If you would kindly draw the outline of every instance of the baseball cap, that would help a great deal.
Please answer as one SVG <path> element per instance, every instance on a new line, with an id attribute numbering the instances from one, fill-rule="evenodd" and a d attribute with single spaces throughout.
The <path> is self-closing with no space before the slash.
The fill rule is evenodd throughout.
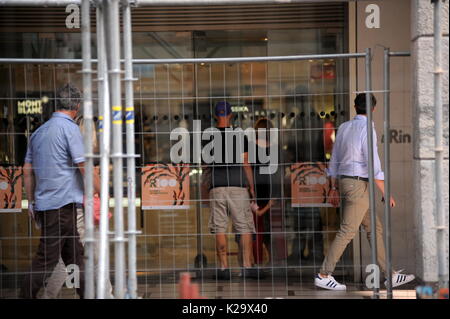
<path id="1" fill-rule="evenodd" d="M 225 101 L 220 101 L 216 104 L 215 109 L 215 115 L 219 117 L 223 117 L 227 116 L 232 113 L 231 104 Z"/>

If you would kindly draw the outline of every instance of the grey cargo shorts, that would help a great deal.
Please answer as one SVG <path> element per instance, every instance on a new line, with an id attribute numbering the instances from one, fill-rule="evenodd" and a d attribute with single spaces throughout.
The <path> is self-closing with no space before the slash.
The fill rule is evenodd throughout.
<path id="1" fill-rule="evenodd" d="M 231 216 L 234 233 L 254 233 L 255 231 L 253 216 L 250 206 L 250 197 L 247 189 L 242 187 L 217 187 L 212 189 L 209 194 L 211 206 L 211 212 L 209 222 L 209 229 L 211 233 L 226 233 L 228 226 L 229 216 Z"/>

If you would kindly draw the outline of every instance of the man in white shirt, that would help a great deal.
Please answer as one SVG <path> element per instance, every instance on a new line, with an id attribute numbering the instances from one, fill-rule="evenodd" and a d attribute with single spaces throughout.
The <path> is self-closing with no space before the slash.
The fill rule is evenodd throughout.
<path id="1" fill-rule="evenodd" d="M 329 165 L 328 174 L 331 178 L 332 187 L 329 196 L 329 202 L 335 207 L 339 206 L 340 196 L 343 200 L 343 216 L 340 228 L 323 263 L 319 274 L 315 278 L 315 286 L 331 290 L 346 290 L 346 286 L 337 282 L 332 275 L 336 265 L 347 246 L 357 233 L 361 224 L 364 226 L 370 243 L 371 225 L 369 205 L 368 165 L 367 127 L 366 104 L 366 94 L 362 93 L 357 95 L 354 101 L 354 105 L 357 115 L 351 120 L 343 123 L 338 129 L 331 159 Z M 384 196 L 384 174 L 382 170 L 378 153 L 376 133 L 374 127 L 373 134 L 374 176 L 376 185 Z M 382 225 L 377 215 L 376 225 L 377 257 L 378 265 L 385 275 L 385 252 Z M 414 275 L 406 275 L 395 271 L 392 278 L 392 286 L 396 287 L 408 283 L 414 279 Z M 374 110 L 376 103 L 376 98 L 371 93 L 371 103 Z M 391 207 L 395 207 L 395 201 L 391 196 L 390 201 Z"/>

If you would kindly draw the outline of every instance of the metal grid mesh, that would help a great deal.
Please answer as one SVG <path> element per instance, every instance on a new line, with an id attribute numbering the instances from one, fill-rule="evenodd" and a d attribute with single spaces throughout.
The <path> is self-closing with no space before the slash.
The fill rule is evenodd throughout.
<path id="1" fill-rule="evenodd" d="M 310 81 L 310 60 L 288 63 L 270 63 L 183 65 L 158 65 L 154 71 L 154 77 L 148 85 L 155 87 L 153 97 L 146 98 L 139 94 L 142 126 L 153 124 L 154 132 L 142 134 L 143 163 L 168 160 L 170 142 L 168 137 L 171 129 L 184 120 L 188 126 L 191 118 L 202 119 L 202 130 L 215 125 L 211 119 L 216 101 L 225 100 L 236 106 L 246 105 L 249 110 L 247 114 L 236 114 L 235 125 L 243 128 L 252 127 L 258 118 L 269 117 L 280 131 L 281 151 L 279 173 L 275 182 L 281 186 L 280 205 L 270 210 L 272 229 L 266 233 L 258 231 L 259 235 L 271 235 L 270 245 L 264 253 L 265 257 L 258 268 L 267 275 L 265 279 L 258 280 L 258 296 L 264 296 L 269 288 L 273 296 L 287 294 L 289 280 L 303 280 L 302 273 L 310 271 L 309 275 L 317 271 L 321 261 L 316 260 L 315 246 L 323 244 L 314 237 L 335 233 L 336 225 L 327 223 L 330 219 L 336 222 L 335 211 L 328 218 L 327 209 L 314 208 L 292 209 L 285 172 L 289 171 L 291 165 L 299 160 L 299 134 L 304 141 L 303 161 L 314 162 L 326 159 L 314 156 L 312 149 L 319 147 L 311 137 L 313 133 L 323 133 L 323 128 L 318 125 L 313 129 L 311 122 L 327 119 L 327 112 L 321 115 L 317 107 L 327 98 L 331 98 L 334 106 L 336 101 L 343 103 L 344 93 L 334 94 L 333 87 L 326 92 L 324 79 L 313 90 Z M 205 287 L 212 284 L 217 288 L 222 284 L 212 279 L 217 263 L 215 240 L 206 227 L 209 216 L 208 199 L 197 197 L 200 179 L 191 178 L 191 202 L 201 210 L 161 212 L 145 212 L 144 218 L 159 225 L 156 234 L 146 235 L 145 245 L 157 245 L 156 262 L 146 264 L 145 269 L 159 273 L 150 283 L 160 283 L 159 297 L 176 297 L 176 286 L 172 285 L 172 290 L 162 285 L 163 279 L 176 281 L 178 271 L 192 271 Z M 240 266 L 236 257 L 239 250 L 234 240 L 234 232 L 227 233 L 231 268 L 235 279 L 223 284 L 229 289 L 230 297 L 246 296 L 246 282 L 239 278 Z M 338 113 L 333 109 L 328 111 L 328 116 L 338 121 L 346 116 L 344 109 Z M 201 268 L 191 262 L 205 253 L 208 264 Z M 321 215 L 332 230 L 324 232 L 320 227 Z M 161 252 L 165 244 L 172 249 L 166 261 Z M 186 73 L 195 74 L 196 83 L 185 81 Z M 181 81 L 173 86 L 170 74 L 178 74 Z M 295 153 L 285 151 L 290 142 L 294 145 Z M 195 230 L 195 217 L 200 221 L 201 231 Z M 153 105 L 152 113 L 146 113 L 145 104 Z M 298 82 L 306 85 L 304 91 L 298 92 Z M 138 88 L 142 87 L 142 73 L 140 69 Z M 298 123 L 302 120 L 310 124 L 301 128 Z M 153 138 L 155 147 L 145 147 L 152 142 L 145 140 Z M 254 69 L 262 76 L 255 80 Z M 194 165 L 191 170 L 198 174 L 198 167 Z M 320 68 L 326 63 L 332 62 L 318 61 Z M 199 240 L 201 251 L 194 248 Z M 176 247 L 180 247 L 183 253 L 179 255 Z M 166 151 L 161 151 L 160 145 L 165 145 Z M 250 88 L 243 95 L 244 87 Z M 154 150 L 149 155 L 145 150 Z M 166 108 L 156 106 L 167 104 Z M 197 93 L 189 96 L 189 91 Z"/>
<path id="2" fill-rule="evenodd" d="M 336 73 L 342 60 L 316 60 L 311 61 L 211 64 L 151 65 L 141 64 L 135 66 L 135 74 L 139 80 L 135 83 L 136 143 L 138 153 L 142 154 L 137 166 L 138 177 L 147 164 L 168 164 L 171 143 L 169 136 L 172 129 L 183 125 L 192 133 L 192 119 L 202 120 L 202 130 L 215 125 L 212 119 L 215 102 L 223 100 L 230 102 L 236 110 L 234 124 L 243 128 L 252 127 L 258 118 L 267 117 L 279 131 L 280 151 L 278 172 L 273 181 L 281 188 L 278 203 L 270 209 L 271 229 L 264 231 L 258 230 L 258 235 L 270 235 L 270 247 L 263 247 L 258 267 L 266 276 L 246 286 L 250 279 L 243 280 L 239 275 L 241 267 L 238 261 L 239 250 L 232 231 L 229 226 L 228 241 L 230 266 L 233 274 L 230 282 L 223 283 L 212 278 L 217 264 L 214 235 L 210 233 L 207 226 L 210 212 L 209 201 L 201 192 L 202 170 L 198 164 L 190 164 L 190 209 L 139 211 L 141 235 L 138 235 L 137 264 L 140 287 L 139 293 L 147 297 L 177 297 L 178 272 L 189 271 L 203 284 L 205 294 L 214 297 L 214 288 L 229 287 L 229 297 L 245 297 L 257 281 L 258 296 L 287 296 L 289 284 L 308 282 L 319 269 L 325 252 L 338 227 L 340 211 L 330 208 L 309 207 L 297 208 L 292 207 L 290 172 L 291 165 L 301 162 L 326 162 L 329 157 L 324 149 L 323 142 L 324 123 L 333 122 L 336 127 L 348 117 L 347 103 L 348 93 L 337 89 L 345 75 Z M 22 163 L 27 135 L 50 116 L 56 88 L 66 83 L 81 84 L 78 65 L 19 65 L 3 65 L 9 86 L 2 99 L 13 109 L 18 101 L 49 97 L 42 114 L 24 117 L 23 122 L 2 136 L 11 151 L 5 162 L 16 165 Z M 39 235 L 25 215 L 8 215 L 6 222 L 17 226 L 10 235 L 2 234 L 2 261 L 12 266 L 7 273 L 2 273 L 2 282 L 9 282 L 8 287 L 20 287 L 20 276 L 27 272 L 29 260 L 33 257 Z M 351 251 L 347 251 L 337 269 L 336 274 L 351 276 L 354 265 Z M 324 76 L 324 67 L 335 72 L 328 80 Z M 142 183 L 138 178 L 138 198 L 142 191 Z M 259 236 L 255 244 L 262 245 Z M 96 109 L 96 97 L 94 93 L 94 104 Z M 203 254 L 207 259 L 198 259 Z M 154 287 L 159 285 L 159 293 Z"/>

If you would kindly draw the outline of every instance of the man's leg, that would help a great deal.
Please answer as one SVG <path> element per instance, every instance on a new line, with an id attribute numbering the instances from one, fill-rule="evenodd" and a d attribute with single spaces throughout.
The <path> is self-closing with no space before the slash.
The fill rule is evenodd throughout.
<path id="1" fill-rule="evenodd" d="M 216 249 L 220 267 L 222 270 L 228 268 L 227 244 L 227 238 L 226 234 L 222 233 L 217 233 L 216 236 Z"/>
<path id="2" fill-rule="evenodd" d="M 47 277 L 54 269 L 57 264 L 60 257 L 61 248 L 64 243 L 64 239 L 60 235 L 60 223 L 58 210 L 51 210 L 36 213 L 41 215 L 42 225 L 42 230 L 39 247 L 31 265 L 30 273 L 26 275 L 23 284 L 21 288 L 20 297 L 28 299 L 36 298 L 38 291 L 43 285 Z"/>
<path id="3" fill-rule="evenodd" d="M 61 228 L 62 236 L 66 238 L 61 251 L 61 256 L 66 266 L 74 265 L 78 266 L 79 274 L 79 283 L 75 283 L 80 298 L 84 298 L 84 251 L 77 228 L 77 210 L 75 204 L 69 204 L 60 209 L 61 221 Z"/>
<path id="4" fill-rule="evenodd" d="M 252 267 L 252 259 L 253 249 L 252 234 L 255 233 L 255 227 L 253 215 L 250 208 L 250 200 L 247 188 L 233 187 L 229 187 L 227 194 L 227 201 L 230 211 L 233 223 L 233 230 L 240 234 L 240 250 L 242 254 L 243 262 L 243 266 L 246 268 Z"/>
<path id="5" fill-rule="evenodd" d="M 238 263 L 239 267 L 243 267 L 243 255 L 242 257 L 240 242 L 241 244 L 241 235 L 239 234 L 235 234 L 235 242 L 238 246 L 239 250 L 238 255 Z"/>
<path id="6" fill-rule="evenodd" d="M 381 271 L 386 275 L 386 270 L 385 247 L 383 237 L 383 226 L 378 216 L 376 216 L 376 230 L 377 252 L 377 261 Z M 371 224 L 370 210 L 368 210 L 362 222 L 362 224 L 366 231 L 368 240 L 371 245 L 371 233 L 372 229 Z"/>
<path id="7" fill-rule="evenodd" d="M 367 182 L 350 179 L 342 179 L 340 182 L 340 192 L 344 199 L 343 216 L 340 228 L 328 251 L 328 253 L 324 260 L 320 271 L 321 275 L 326 276 L 334 271 L 336 264 L 341 257 L 345 249 L 349 243 L 357 233 L 364 217 L 369 207 L 368 188 Z"/>
<path id="8" fill-rule="evenodd" d="M 211 233 L 216 234 L 216 249 L 219 265 L 222 270 L 228 267 L 227 244 L 227 238 L 226 233 L 228 226 L 228 215 L 227 204 L 224 196 L 227 188 L 221 187 L 218 188 L 213 188 L 210 192 L 210 198 L 211 210 L 209 222 L 209 228 Z"/>
<path id="9" fill-rule="evenodd" d="M 376 219 L 376 230 L 377 252 L 377 262 L 379 267 L 381 271 L 387 279 L 386 263 L 386 259 L 385 246 L 383 235 L 383 226 L 377 214 Z M 415 279 L 415 276 L 411 274 L 406 274 L 396 271 L 392 271 L 392 282 L 393 288 L 406 284 L 410 282 Z M 371 245 L 371 233 L 373 229 L 371 222 L 370 213 L 368 210 L 362 222 L 362 224 L 366 231 L 369 242 Z"/>
<path id="10" fill-rule="evenodd" d="M 250 233 L 242 233 L 240 237 L 240 249 L 242 253 L 242 258 L 243 266 L 246 268 L 252 267 L 253 263 L 252 262 L 252 234 Z"/>
<path id="11" fill-rule="evenodd" d="M 48 278 L 44 287 L 41 299 L 56 299 L 60 291 L 66 280 L 67 276 L 66 266 L 60 257 L 58 263 L 51 274 Z"/>
<path id="12" fill-rule="evenodd" d="M 42 299 L 56 299 L 67 278 L 67 272 L 66 267 L 61 257 L 60 257 L 59 261 L 57 265 L 48 279 L 43 291 Z M 77 208 L 77 229 L 80 235 L 81 242 L 84 243 L 84 213 L 82 208 Z"/>

